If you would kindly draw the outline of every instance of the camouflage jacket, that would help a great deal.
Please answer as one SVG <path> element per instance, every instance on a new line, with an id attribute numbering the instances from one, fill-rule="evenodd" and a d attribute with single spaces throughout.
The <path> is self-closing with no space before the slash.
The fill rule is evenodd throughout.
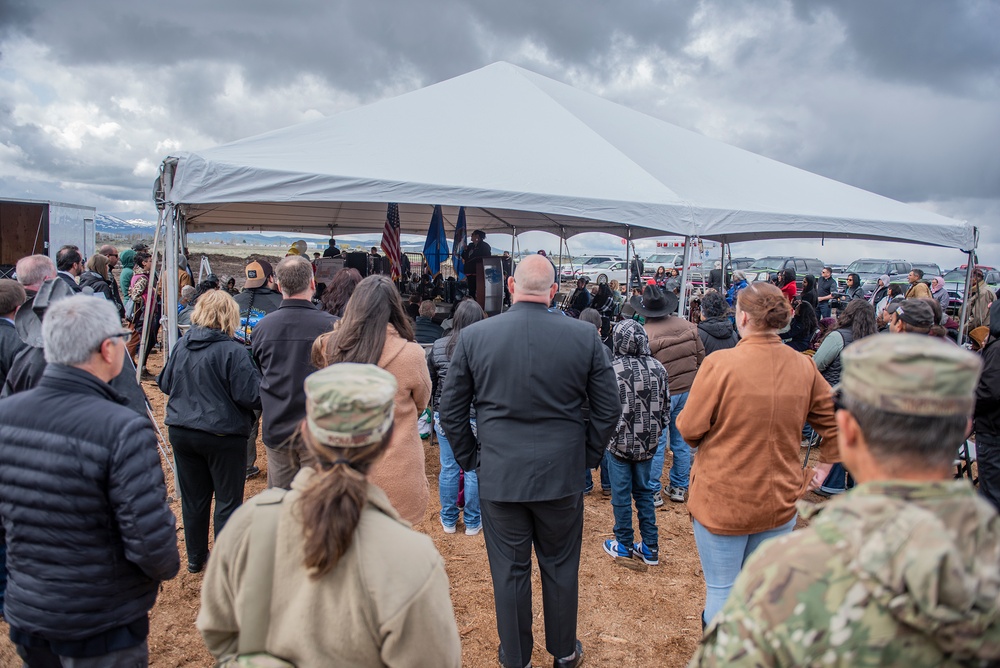
<path id="1" fill-rule="evenodd" d="M 810 527 L 765 543 L 746 563 L 723 610 L 713 620 L 690 666 L 904 666 L 908 667 L 997 665 L 1000 661 L 1000 517 L 965 481 L 921 482 L 869 482 L 819 507 L 802 508 L 805 516 L 813 515 Z"/>

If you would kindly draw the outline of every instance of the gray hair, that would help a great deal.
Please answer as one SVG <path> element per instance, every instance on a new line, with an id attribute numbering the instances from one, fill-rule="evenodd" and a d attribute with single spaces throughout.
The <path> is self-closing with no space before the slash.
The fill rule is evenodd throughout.
<path id="1" fill-rule="evenodd" d="M 591 308 L 587 308 L 581 312 L 578 319 L 581 321 L 592 323 L 600 332 L 602 325 L 602 318 L 599 312 L 595 309 Z"/>
<path id="2" fill-rule="evenodd" d="M 47 279 L 57 277 L 56 266 L 48 256 L 39 254 L 25 257 L 19 260 L 16 264 L 16 274 L 18 282 L 23 286 L 39 286 Z"/>
<path id="3" fill-rule="evenodd" d="M 186 285 L 181 288 L 180 299 L 181 303 L 188 304 L 194 299 L 196 292 L 196 288 L 190 285 Z"/>
<path id="4" fill-rule="evenodd" d="M 746 276 L 744 270 L 734 270 L 732 273 L 732 281 L 736 282 L 746 280 Z"/>
<path id="5" fill-rule="evenodd" d="M 74 295 L 51 304 L 46 311 L 42 324 L 42 336 L 46 363 L 73 366 L 85 364 L 100 347 L 104 340 L 124 332 L 116 307 L 109 301 L 86 295 Z"/>

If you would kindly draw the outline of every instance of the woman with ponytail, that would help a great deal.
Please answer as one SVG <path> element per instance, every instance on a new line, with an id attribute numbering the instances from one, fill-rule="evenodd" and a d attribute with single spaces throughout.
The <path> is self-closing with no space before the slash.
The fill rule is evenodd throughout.
<path id="1" fill-rule="evenodd" d="M 312 363 L 318 368 L 344 362 L 375 364 L 391 373 L 397 380 L 394 434 L 385 455 L 371 471 L 370 481 L 385 491 L 394 507 L 404 519 L 415 524 L 423 519 L 429 499 L 429 489 L 425 471 L 424 452 L 417 425 L 417 419 L 427 406 L 431 397 L 432 385 L 423 348 L 416 342 L 412 322 L 406 314 L 396 285 L 386 276 L 373 275 L 359 282 L 347 303 L 343 318 L 337 322 L 333 331 L 318 338 L 313 346 Z"/>
<path id="2" fill-rule="evenodd" d="M 286 495 L 272 490 L 247 502 L 231 517 L 212 554 L 202 588 L 202 606 L 196 623 L 210 651 L 221 663 L 257 642 L 253 650 L 281 658 L 300 668 L 315 666 L 460 666 L 461 650 L 443 561 L 428 537 L 416 532 L 397 513 L 382 490 L 368 482 L 367 475 L 390 447 L 394 426 L 395 377 L 374 365 L 342 363 L 315 372 L 305 380 L 306 416 L 299 431 L 313 465 L 300 469 Z M 260 613 L 254 606 L 261 605 L 271 614 L 258 638 L 240 638 L 241 625 Z M 273 568 L 259 578 L 248 572 L 262 555 L 273 556 Z M 270 510 L 277 513 L 277 526 L 265 536 L 261 517 Z M 268 606 L 258 594 L 260 579 L 271 598 Z"/>
<path id="3" fill-rule="evenodd" d="M 749 284 L 737 297 L 735 320 L 741 339 L 734 348 L 715 352 L 704 360 L 691 388 L 685 410 L 677 417 L 677 426 L 684 439 L 697 451 L 691 471 L 688 508 L 694 522 L 694 533 L 706 583 L 706 603 L 702 622 L 707 624 L 722 607 L 743 564 L 764 539 L 791 532 L 797 519 L 795 503 L 808 490 L 818 487 L 839 457 L 832 391 L 810 358 L 783 344 L 777 332 L 788 325 L 793 312 L 786 295 L 775 285 L 761 282 Z M 815 470 L 802 468 L 800 453 L 801 430 L 806 421 L 825 438 L 820 462 Z"/>

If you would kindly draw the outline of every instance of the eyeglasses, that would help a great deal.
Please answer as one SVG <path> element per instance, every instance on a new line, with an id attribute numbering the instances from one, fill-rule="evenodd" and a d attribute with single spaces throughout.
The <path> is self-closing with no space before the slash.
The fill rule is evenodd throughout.
<path id="1" fill-rule="evenodd" d="M 107 338 L 109 339 L 120 338 L 124 341 L 131 337 L 132 333 L 131 331 L 124 331 L 119 333 L 111 335 Z"/>

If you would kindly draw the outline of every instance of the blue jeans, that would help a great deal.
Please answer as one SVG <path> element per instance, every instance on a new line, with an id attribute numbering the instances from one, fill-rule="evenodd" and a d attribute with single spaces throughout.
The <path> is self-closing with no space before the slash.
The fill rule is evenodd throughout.
<path id="1" fill-rule="evenodd" d="M 649 485 L 649 476 L 651 468 L 651 460 L 636 462 L 624 460 L 606 451 L 605 459 L 611 484 L 611 497 L 615 523 L 614 529 L 615 537 L 622 546 L 631 547 L 634 541 L 634 535 L 632 523 L 632 503 L 634 499 L 639 528 L 643 543 L 651 549 L 659 548 L 653 495 Z"/>
<path id="2" fill-rule="evenodd" d="M 821 486 L 819 491 L 829 494 L 839 494 L 853 488 L 855 484 L 853 477 L 848 473 L 842 464 L 836 463 L 832 467 L 827 477 Z"/>
<path id="3" fill-rule="evenodd" d="M 602 490 L 611 490 L 611 485 L 608 472 L 606 459 L 610 456 L 606 450 L 599 465 L 601 486 Z M 587 469 L 585 476 L 585 493 L 589 493 L 593 488 L 593 479 L 591 469 Z"/>
<path id="4" fill-rule="evenodd" d="M 669 431 L 669 443 L 673 456 L 673 461 L 669 474 L 670 486 L 687 490 L 689 486 L 689 481 L 691 458 L 690 446 L 685 442 L 676 427 L 676 419 L 686 404 L 688 392 L 670 396 L 670 420 L 669 429 L 661 432 L 658 446 L 651 463 L 650 488 L 652 492 L 659 492 L 662 488 L 661 480 L 668 433 Z"/>
<path id="5" fill-rule="evenodd" d="M 773 529 L 754 534 L 742 535 L 721 535 L 713 534 L 696 520 L 693 521 L 695 539 L 706 583 L 706 599 L 703 617 L 706 624 L 710 623 L 715 615 L 721 610 L 743 565 L 753 552 L 767 539 L 791 533 L 796 523 L 797 516 L 786 523 Z"/>
<path id="6" fill-rule="evenodd" d="M 440 517 L 442 523 L 449 527 L 457 525 L 459 517 L 459 509 L 457 505 L 460 469 L 439 420 L 439 412 L 434 412 L 434 423 L 439 445 L 441 469 L 439 475 L 439 497 L 441 506 Z M 467 470 L 464 474 L 464 523 L 467 529 L 481 526 L 481 515 L 477 472 Z"/>
<path id="7" fill-rule="evenodd" d="M 826 318 L 831 317 L 831 303 L 828 299 L 827 301 L 819 302 L 818 305 L 818 318 Z"/>

